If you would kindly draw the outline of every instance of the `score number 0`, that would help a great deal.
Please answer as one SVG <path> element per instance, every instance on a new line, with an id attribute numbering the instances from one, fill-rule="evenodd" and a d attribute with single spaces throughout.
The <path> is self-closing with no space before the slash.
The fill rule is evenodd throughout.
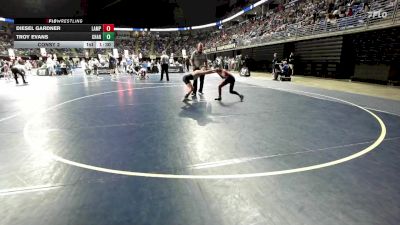
<path id="1" fill-rule="evenodd" d="M 114 32 L 114 24 L 103 24 L 103 32 Z"/>
<path id="2" fill-rule="evenodd" d="M 103 24 L 103 36 L 102 40 L 105 41 L 114 41 L 114 24 Z"/>

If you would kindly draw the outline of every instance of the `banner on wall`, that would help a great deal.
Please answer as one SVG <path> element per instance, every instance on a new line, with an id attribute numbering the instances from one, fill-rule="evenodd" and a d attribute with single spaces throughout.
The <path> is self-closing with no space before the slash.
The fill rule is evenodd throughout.
<path id="1" fill-rule="evenodd" d="M 8 49 L 8 52 L 10 59 L 15 59 L 15 54 L 14 49 L 10 49 L 12 48 Z"/>
<path id="2" fill-rule="evenodd" d="M 217 50 L 214 46 L 213 48 L 209 48 L 204 50 L 204 54 L 205 52 L 206 54 L 211 52 L 215 52 Z"/>
<path id="3" fill-rule="evenodd" d="M 116 39 L 125 40 L 132 40 L 134 37 L 130 34 L 134 32 L 116 32 L 116 36 L 115 37 Z"/>
<path id="4" fill-rule="evenodd" d="M 98 59 L 100 63 L 100 64 L 104 65 L 105 64 L 107 60 L 106 60 L 108 56 L 106 55 L 104 55 L 98 54 Z"/>
<path id="5" fill-rule="evenodd" d="M 119 58 L 119 56 L 118 49 L 114 48 L 113 51 L 113 55 L 115 58 Z"/>
<path id="6" fill-rule="evenodd" d="M 209 53 L 219 51 L 232 49 L 236 48 L 236 43 L 231 43 L 233 44 L 229 44 L 221 46 L 210 48 L 204 50 L 205 53 Z"/>
<path id="7" fill-rule="evenodd" d="M 47 53 L 45 48 L 40 48 L 41 57 L 42 56 L 44 57 L 47 56 Z"/>
<path id="8" fill-rule="evenodd" d="M 234 49 L 236 46 L 236 44 L 234 43 L 230 44 L 217 47 L 216 51 L 217 50 L 218 51 L 230 49 Z"/>

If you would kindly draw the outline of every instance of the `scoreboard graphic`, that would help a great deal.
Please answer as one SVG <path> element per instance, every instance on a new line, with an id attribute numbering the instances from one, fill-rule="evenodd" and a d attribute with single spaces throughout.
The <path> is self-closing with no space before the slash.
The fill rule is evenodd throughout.
<path id="1" fill-rule="evenodd" d="M 94 48 L 114 48 L 115 33 L 114 32 L 114 24 L 81 24 L 84 20 L 72 20 L 50 19 L 44 19 L 43 23 L 29 24 L 25 20 L 20 23 L 16 20 L 13 34 L 14 44 L 14 48 L 18 49 L 23 48 L 87 48 L 85 49 Z"/>

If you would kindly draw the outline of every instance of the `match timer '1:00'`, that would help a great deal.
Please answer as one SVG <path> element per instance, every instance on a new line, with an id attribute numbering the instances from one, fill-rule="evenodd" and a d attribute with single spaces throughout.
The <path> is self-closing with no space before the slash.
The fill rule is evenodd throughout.
<path id="1" fill-rule="evenodd" d="M 104 41 L 113 41 L 115 40 L 114 25 L 115 24 L 103 24 L 103 28 L 102 39 Z"/>
<path id="2" fill-rule="evenodd" d="M 114 47 L 113 42 L 99 41 L 97 41 L 96 44 L 96 48 L 112 48 Z"/>

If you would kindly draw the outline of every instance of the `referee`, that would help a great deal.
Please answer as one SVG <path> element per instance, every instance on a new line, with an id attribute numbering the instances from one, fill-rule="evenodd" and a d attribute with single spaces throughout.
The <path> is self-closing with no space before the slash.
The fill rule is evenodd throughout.
<path id="1" fill-rule="evenodd" d="M 117 65 L 116 59 L 110 52 L 109 54 L 109 65 L 110 75 L 116 74 L 116 63 Z"/>
<path id="2" fill-rule="evenodd" d="M 163 79 L 163 75 L 165 71 L 166 74 L 166 78 L 168 82 L 169 80 L 168 69 L 169 57 L 166 53 L 166 51 L 163 51 L 162 54 L 160 61 L 161 63 L 161 76 L 160 81 L 164 80 Z"/>
<path id="3" fill-rule="evenodd" d="M 207 61 L 207 57 L 205 53 L 203 51 L 203 45 L 200 41 L 197 46 L 197 50 L 193 52 L 190 59 L 193 70 L 193 71 L 198 70 L 199 70 L 203 67 L 208 68 Z M 203 94 L 204 75 L 200 75 L 202 76 L 199 76 L 200 82 L 199 94 Z M 192 95 L 195 96 L 196 96 L 197 90 L 197 80 L 196 78 L 193 82 L 193 91 Z"/>

